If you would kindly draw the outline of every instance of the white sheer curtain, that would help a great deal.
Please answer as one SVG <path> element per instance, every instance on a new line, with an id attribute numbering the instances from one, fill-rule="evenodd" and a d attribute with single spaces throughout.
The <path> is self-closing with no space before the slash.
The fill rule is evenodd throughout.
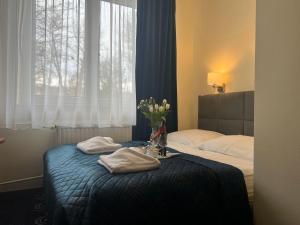
<path id="1" fill-rule="evenodd" d="M 0 0 L 0 127 L 15 128 L 17 123 L 19 127 L 31 125 L 31 100 L 32 66 L 32 42 L 33 38 L 32 33 L 32 6 L 30 1 L 23 0 Z"/>
<path id="2" fill-rule="evenodd" d="M 1 97 L 0 125 L 5 127 L 14 128 L 22 125 L 30 125 L 35 128 L 48 127 L 56 125 L 71 127 L 93 127 L 130 126 L 135 124 L 135 47 L 136 25 L 136 0 L 108 0 L 104 1 L 96 0 L 37 0 L 33 1 L 23 0 L 1 0 L 1 14 L 6 7 L 8 13 L 0 16 L 8 19 L 1 26 L 8 32 L 1 32 L 1 50 L 8 44 L 5 50 L 1 55 L 1 63 L 5 65 L 1 71 Z M 16 40 L 10 38 L 16 36 Z"/>

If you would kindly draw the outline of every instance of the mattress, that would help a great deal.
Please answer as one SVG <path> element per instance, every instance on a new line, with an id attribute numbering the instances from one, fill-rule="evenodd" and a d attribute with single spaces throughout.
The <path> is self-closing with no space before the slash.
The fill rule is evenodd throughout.
<path id="1" fill-rule="evenodd" d="M 234 166 L 235 167 L 241 170 L 244 176 L 245 181 L 247 189 L 248 197 L 250 204 L 253 205 L 253 196 L 254 192 L 253 183 L 253 162 L 248 160 L 242 159 L 235 157 L 218 153 L 210 151 L 199 150 L 199 149 L 194 147 L 182 144 L 181 144 L 171 141 L 168 142 L 168 147 L 172 148 L 180 152 L 200 157 L 219 162 Z"/>

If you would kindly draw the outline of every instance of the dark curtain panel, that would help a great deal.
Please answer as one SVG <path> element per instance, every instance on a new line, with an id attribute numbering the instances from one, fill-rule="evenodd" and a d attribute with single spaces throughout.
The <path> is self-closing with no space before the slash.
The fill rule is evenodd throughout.
<path id="1" fill-rule="evenodd" d="M 138 104 L 141 99 L 152 97 L 156 99 L 156 101 L 161 102 L 165 97 L 171 105 L 171 112 L 167 118 L 167 132 L 177 131 L 177 95 L 176 72 L 176 35 L 175 12 L 175 0 L 138 0 L 137 11 L 137 24 L 136 57 L 136 90 L 137 100 Z M 151 132 L 148 122 L 140 112 L 137 112 L 137 126 L 133 127 L 133 140 L 148 140 Z"/>

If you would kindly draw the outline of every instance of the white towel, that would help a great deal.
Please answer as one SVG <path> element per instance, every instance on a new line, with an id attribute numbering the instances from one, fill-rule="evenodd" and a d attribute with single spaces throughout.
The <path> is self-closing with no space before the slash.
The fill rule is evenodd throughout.
<path id="1" fill-rule="evenodd" d="M 77 144 L 77 148 L 87 154 L 94 154 L 108 152 L 112 152 L 122 147 L 120 144 L 114 143 L 113 139 L 110 137 L 105 137 L 97 136 Z"/>
<path id="2" fill-rule="evenodd" d="M 124 173 L 141 171 L 152 170 L 158 168 L 160 165 L 160 161 L 157 159 L 150 156 L 144 154 L 137 148 L 132 147 L 130 148 L 122 148 L 109 155 L 101 155 L 99 161 L 98 159 L 98 163 L 102 165 L 111 173 Z"/>

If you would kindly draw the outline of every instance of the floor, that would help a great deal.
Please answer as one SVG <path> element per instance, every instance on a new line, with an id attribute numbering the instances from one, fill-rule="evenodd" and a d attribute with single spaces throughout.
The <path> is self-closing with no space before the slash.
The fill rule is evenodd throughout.
<path id="1" fill-rule="evenodd" d="M 16 191 L 14 192 L 0 193 L 0 225 L 47 225 L 47 217 L 44 198 L 43 189 L 30 189 L 32 190 Z"/>

